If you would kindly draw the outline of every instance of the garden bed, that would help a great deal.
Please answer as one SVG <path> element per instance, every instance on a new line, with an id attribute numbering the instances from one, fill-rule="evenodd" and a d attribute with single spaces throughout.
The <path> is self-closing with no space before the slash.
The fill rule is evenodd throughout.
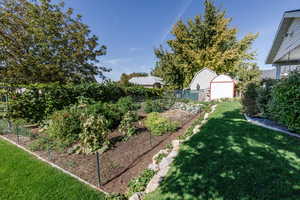
<path id="1" fill-rule="evenodd" d="M 165 148 L 166 145 L 179 136 L 183 134 L 193 121 L 199 115 L 191 114 L 185 111 L 175 109 L 163 112 L 162 115 L 174 121 L 179 121 L 180 128 L 175 132 L 171 133 L 167 133 L 161 136 L 154 136 L 146 129 L 140 121 L 138 122 L 138 134 L 129 138 L 127 141 L 122 140 L 122 135 L 116 130 L 109 135 L 112 147 L 100 155 L 100 166 L 101 188 L 108 192 L 118 193 L 122 193 L 126 191 L 128 182 L 133 178 L 137 177 L 152 161 L 152 157 L 160 150 Z M 98 185 L 97 171 L 96 164 L 96 159 L 95 155 L 69 154 L 65 151 L 36 151 L 35 153 L 44 158 L 71 172 L 76 175 L 94 185 Z M 34 140 L 28 137 L 20 136 L 19 139 L 19 144 L 27 148 L 29 148 Z M 15 134 L 5 134 L 4 136 L 9 139 L 17 142 L 17 138 Z"/>

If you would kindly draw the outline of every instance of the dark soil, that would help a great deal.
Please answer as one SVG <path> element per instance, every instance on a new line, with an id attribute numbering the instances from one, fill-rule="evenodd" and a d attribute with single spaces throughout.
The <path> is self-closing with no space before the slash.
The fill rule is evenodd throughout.
<path id="1" fill-rule="evenodd" d="M 139 129 L 138 134 L 130 138 L 126 141 L 122 141 L 123 137 L 118 131 L 114 131 L 110 136 L 112 147 L 100 156 L 100 165 L 101 187 L 104 190 L 108 192 L 118 193 L 122 193 L 126 192 L 128 182 L 133 178 L 137 177 L 152 161 L 152 157 L 160 150 L 165 148 L 166 144 L 170 144 L 172 140 L 185 133 L 186 130 L 192 123 L 197 116 L 189 114 L 183 111 L 177 110 L 170 110 L 162 114 L 168 117 L 175 121 L 179 122 L 181 126 L 179 130 L 173 133 L 168 133 L 162 136 L 153 136 L 146 130 L 141 122 L 138 125 Z M 96 155 L 87 155 L 69 154 L 65 152 L 50 151 L 36 151 L 36 153 L 42 157 L 52 161 L 54 163 L 78 176 L 92 184 L 98 185 L 98 181 L 96 167 Z M 19 144 L 28 147 L 34 141 L 27 137 L 19 137 Z M 13 141 L 17 141 L 16 135 L 12 134 L 3 135 Z M 38 132 L 35 129 L 34 132 Z"/>

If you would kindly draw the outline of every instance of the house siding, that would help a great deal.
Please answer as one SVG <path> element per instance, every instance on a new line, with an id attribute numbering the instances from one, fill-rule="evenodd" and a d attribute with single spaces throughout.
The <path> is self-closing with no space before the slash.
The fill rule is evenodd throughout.
<path id="1" fill-rule="evenodd" d="M 276 61 L 280 59 L 290 51 L 296 47 L 300 45 L 300 18 L 295 18 L 291 24 L 288 30 L 288 33 L 292 33 L 292 35 L 289 35 L 285 37 L 274 60 Z"/>

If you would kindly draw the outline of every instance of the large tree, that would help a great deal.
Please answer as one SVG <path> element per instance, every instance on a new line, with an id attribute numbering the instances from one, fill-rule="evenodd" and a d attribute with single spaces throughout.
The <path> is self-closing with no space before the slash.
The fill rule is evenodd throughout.
<path id="1" fill-rule="evenodd" d="M 88 26 L 82 23 L 80 15 L 74 15 L 72 9 L 65 9 L 63 3 L 57 4 L 52 3 L 51 0 L 38 0 L 34 1 L 22 0 L 3 0 L 0 6 L 0 74 L 1 82 L 18 83 L 26 84 L 31 83 L 39 83 L 58 82 L 62 83 L 69 82 L 95 81 L 95 76 L 99 76 L 100 78 L 104 78 L 103 72 L 108 71 L 108 69 L 98 65 L 98 57 L 106 54 L 106 47 L 98 45 L 98 38 L 92 34 Z"/>
<path id="2" fill-rule="evenodd" d="M 235 73 L 242 63 L 255 59 L 255 52 L 249 52 L 251 45 L 258 35 L 254 34 L 249 34 L 240 40 L 237 39 L 237 29 L 229 26 L 232 19 L 225 17 L 225 12 L 217 9 L 211 1 L 207 0 L 205 2 L 205 12 L 203 17 L 197 16 L 185 23 L 181 20 L 175 24 L 171 32 L 175 39 L 168 40 L 167 43 L 169 47 L 168 50 L 164 50 L 162 46 L 154 50 L 158 60 L 156 66 L 152 73 L 163 78 L 167 83 L 175 88 L 183 88 L 188 86 L 195 74 L 204 67 L 210 68 L 218 73 L 226 73 L 232 75 L 236 75 Z"/>

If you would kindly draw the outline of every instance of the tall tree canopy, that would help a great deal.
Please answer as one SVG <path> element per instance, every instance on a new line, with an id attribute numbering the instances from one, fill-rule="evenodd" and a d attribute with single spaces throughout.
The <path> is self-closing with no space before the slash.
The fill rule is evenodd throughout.
<path id="1" fill-rule="evenodd" d="M 135 72 L 134 73 L 126 74 L 127 73 L 122 73 L 121 78 L 120 76 L 120 80 L 119 82 L 123 85 L 127 85 L 129 84 L 129 80 L 134 77 L 144 77 L 149 75 L 147 73 L 143 73 Z"/>
<path id="2" fill-rule="evenodd" d="M 99 56 L 105 55 L 107 47 L 98 45 L 98 39 L 95 35 L 91 35 L 91 32 L 88 26 L 81 22 L 81 15 L 74 16 L 72 9 L 64 9 L 64 3 L 56 4 L 52 3 L 51 0 L 38 0 L 34 1 L 22 0 L 3 0 L 0 6 L 0 74 L 1 82 L 18 83 L 26 84 L 29 83 L 39 83 L 58 82 L 63 83 L 68 82 L 91 81 L 95 81 L 95 76 L 99 76 L 100 78 L 104 78 L 103 72 L 108 71 L 107 68 L 97 65 Z"/>
<path id="3" fill-rule="evenodd" d="M 231 19 L 225 17 L 225 12 L 217 9 L 211 1 L 207 0 L 205 2 L 205 12 L 203 17 L 197 16 L 193 19 L 189 20 L 186 24 L 180 20 L 174 26 L 171 32 L 175 39 L 168 40 L 167 43 L 170 50 L 166 50 L 161 46 L 154 51 L 158 59 L 156 66 L 152 73 L 162 78 L 171 86 L 175 88 L 183 88 L 188 86 L 195 74 L 204 67 L 210 68 L 218 73 L 226 73 L 232 75 L 237 72 L 242 63 L 247 63 L 255 58 L 255 52 L 249 52 L 251 46 L 258 34 L 249 34 L 239 41 L 237 38 L 237 29 L 229 27 Z"/>

